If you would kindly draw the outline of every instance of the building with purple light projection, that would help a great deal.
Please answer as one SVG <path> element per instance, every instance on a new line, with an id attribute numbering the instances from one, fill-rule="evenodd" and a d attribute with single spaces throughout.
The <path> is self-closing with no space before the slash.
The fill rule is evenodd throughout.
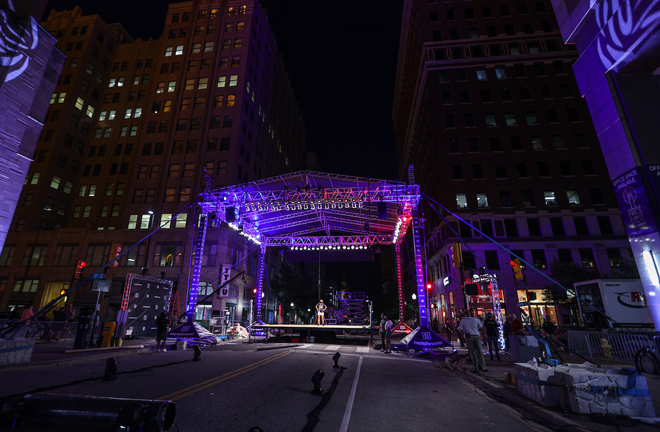
<path id="1" fill-rule="evenodd" d="M 42 27 L 37 21 L 45 8 L 46 0 L 36 1 L 10 1 L 0 0 L 0 158 L 4 161 L 0 165 L 0 250 L 2 249 L 35 149 L 47 110 L 49 100 L 66 57 L 55 47 L 57 40 Z"/>
<path id="2" fill-rule="evenodd" d="M 467 306 L 461 288 L 461 273 L 453 265 L 451 245 L 463 239 L 464 280 L 471 279 L 471 270 L 496 275 L 506 313 L 519 313 L 518 302 L 529 302 L 532 307 L 524 309 L 540 322 L 544 315 L 562 326 L 581 325 L 581 317 L 545 298 L 543 288 L 554 285 L 548 279 L 553 261 L 599 271 L 601 275 L 619 276 L 631 254 L 615 194 L 606 172 L 606 166 L 586 102 L 582 99 L 571 67 L 579 56 L 573 45 L 564 44 L 549 0 L 530 1 L 508 0 L 456 1 L 409 0 L 404 3 L 393 117 L 395 122 L 400 178 L 413 163 L 417 181 L 428 198 L 425 205 L 427 275 L 438 320 L 453 319 Z M 480 292 L 467 298 L 479 314 L 495 309 L 486 286 Z M 514 257 L 504 247 L 526 261 L 527 291 L 522 281 L 514 279 L 510 262 Z M 431 208 L 443 205 L 442 218 Z"/>
<path id="3" fill-rule="evenodd" d="M 632 250 L 645 290 L 656 328 L 660 328 L 660 238 L 658 231 L 660 216 L 658 201 L 660 194 L 660 154 L 658 120 L 660 109 L 660 0 L 551 0 L 565 42 L 576 46 L 579 56 L 573 67 L 581 96 L 585 99 L 591 113 L 612 184 L 614 188 Z"/>
<path id="4" fill-rule="evenodd" d="M 205 190 L 304 169 L 306 156 L 304 124 L 266 13 L 255 0 L 208 0 L 169 4 L 163 34 L 158 39 L 133 39 L 119 23 L 106 23 L 99 15 L 84 15 L 80 7 L 65 11 L 51 11 L 43 23 L 46 35 L 66 56 L 65 67 L 54 74 L 52 87 L 41 99 L 46 102 L 39 120 L 45 123 L 0 259 L 0 311 L 19 311 L 30 304 L 39 309 L 59 297 L 62 290 L 76 284 L 77 263 L 85 261 L 84 277 L 116 257 L 118 253 L 136 246 L 103 273 L 111 283 L 109 297 L 101 301 L 101 317 L 113 320 L 121 307 L 123 287 L 129 273 L 171 280 L 179 289 L 180 311 L 184 313 L 198 218 L 197 196 Z M 231 321 L 246 320 L 260 252 L 236 232 L 215 222 L 210 223 L 204 250 L 200 283 L 200 297 L 212 293 L 223 264 L 248 273 L 229 287 L 229 298 L 199 304 L 197 318 L 205 320 L 229 308 Z M 91 280 L 65 298 L 77 308 L 94 306 L 98 293 L 91 291 Z M 159 231 L 147 240 L 147 234 L 159 227 Z M 271 298 L 267 312 L 274 309 Z"/>

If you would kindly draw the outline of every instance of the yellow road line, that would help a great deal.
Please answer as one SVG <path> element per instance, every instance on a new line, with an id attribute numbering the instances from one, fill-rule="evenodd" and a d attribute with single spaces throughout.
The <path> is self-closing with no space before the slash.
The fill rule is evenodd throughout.
<path id="1" fill-rule="evenodd" d="M 290 354 L 290 351 L 286 351 L 235 370 L 222 375 L 202 382 L 158 398 L 161 400 L 170 400 L 175 401 L 183 398 L 210 387 L 250 371 Z"/>

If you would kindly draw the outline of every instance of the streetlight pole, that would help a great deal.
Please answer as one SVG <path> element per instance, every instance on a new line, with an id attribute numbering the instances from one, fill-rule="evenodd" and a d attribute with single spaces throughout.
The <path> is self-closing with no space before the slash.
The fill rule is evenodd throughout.
<path id="1" fill-rule="evenodd" d="M 151 234 L 153 223 L 154 218 L 155 216 L 153 211 L 149 209 L 148 213 L 150 216 L 149 228 L 150 234 L 149 239 L 148 237 L 147 248 L 145 254 L 145 262 L 143 267 L 144 267 L 148 268 L 149 264 L 149 252 L 151 240 L 152 237 Z"/>

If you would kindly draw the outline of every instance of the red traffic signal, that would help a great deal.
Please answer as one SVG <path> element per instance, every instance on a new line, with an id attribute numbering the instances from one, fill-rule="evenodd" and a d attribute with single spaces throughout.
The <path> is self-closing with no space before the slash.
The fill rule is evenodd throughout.
<path id="1" fill-rule="evenodd" d="M 253 292 L 253 293 L 256 298 L 257 293 L 257 289 L 255 288 L 254 287 Z"/>
<path id="2" fill-rule="evenodd" d="M 432 287 L 432 284 L 431 283 L 427 283 L 426 287 L 429 291 Z"/>
<path id="3" fill-rule="evenodd" d="M 522 280 L 523 279 L 523 275 L 522 270 L 519 259 L 514 259 L 510 261 L 510 263 L 514 274 L 514 278 L 518 280 Z"/>
<path id="4" fill-rule="evenodd" d="M 84 261 L 78 261 L 77 263 L 76 270 L 74 275 L 74 279 L 80 279 L 82 274 L 82 272 L 86 265 L 86 262 Z"/>
<path id="5" fill-rule="evenodd" d="M 62 289 L 60 292 L 60 296 L 64 295 L 66 293 L 66 289 Z"/>

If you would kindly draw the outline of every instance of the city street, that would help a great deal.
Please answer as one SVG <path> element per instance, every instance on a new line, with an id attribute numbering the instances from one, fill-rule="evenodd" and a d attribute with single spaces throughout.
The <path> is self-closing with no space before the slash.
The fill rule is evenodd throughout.
<path id="1" fill-rule="evenodd" d="M 177 405 L 176 424 L 171 430 L 188 431 L 248 431 L 256 425 L 265 432 L 305 430 L 309 415 L 324 398 L 310 394 L 313 387 L 311 379 L 317 368 L 325 372 L 321 387 L 332 395 L 320 412 L 314 431 L 425 430 L 447 430 L 478 431 L 495 428 L 513 431 L 545 430 L 537 425 L 523 422 L 518 413 L 484 396 L 450 371 L 436 366 L 433 361 L 399 354 L 385 354 L 366 346 L 346 345 L 302 344 L 295 347 L 272 349 L 280 344 L 248 344 L 237 342 L 203 350 L 200 362 L 192 362 L 193 350 L 141 354 L 118 359 L 118 378 L 113 381 L 91 380 L 48 391 L 55 393 L 112 397 L 174 400 Z M 106 362 L 100 361 L 56 368 L 48 368 L 0 373 L 3 384 L 0 392 L 5 395 L 97 377 L 103 374 Z M 340 353 L 339 365 L 347 369 L 334 369 L 332 357 L 336 352 Z"/>

